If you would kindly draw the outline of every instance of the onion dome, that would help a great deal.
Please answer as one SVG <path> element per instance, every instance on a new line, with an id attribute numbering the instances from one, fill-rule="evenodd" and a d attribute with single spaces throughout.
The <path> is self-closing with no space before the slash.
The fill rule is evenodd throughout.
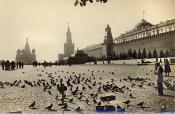
<path id="1" fill-rule="evenodd" d="M 35 52 L 35 49 L 32 49 L 32 52 Z"/>
<path id="2" fill-rule="evenodd" d="M 147 20 L 142 19 L 141 22 L 138 23 L 135 28 L 138 29 L 139 29 L 150 27 L 154 25 L 152 24 L 151 23 L 146 21 Z"/>

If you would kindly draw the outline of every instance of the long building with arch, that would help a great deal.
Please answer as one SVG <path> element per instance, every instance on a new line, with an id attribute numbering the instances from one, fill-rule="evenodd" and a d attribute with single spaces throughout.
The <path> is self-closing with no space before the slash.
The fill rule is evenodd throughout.
<path id="1" fill-rule="evenodd" d="M 127 53 L 129 49 L 135 50 L 137 53 L 140 49 L 141 52 L 144 49 L 148 52 L 154 53 L 152 52 L 155 50 L 158 52 L 156 53 L 160 53 L 160 51 L 167 52 L 171 56 L 175 56 L 175 19 L 171 20 L 168 20 L 164 22 L 160 22 L 160 23 L 155 25 L 149 22 L 144 19 L 142 19 L 134 28 L 124 33 L 113 39 L 111 31 L 109 24 L 105 30 L 107 35 L 106 34 L 105 39 L 102 43 L 91 46 L 89 46 L 83 49 L 89 56 L 92 56 L 97 58 L 106 57 L 110 57 L 114 55 L 118 55 L 121 53 Z"/>

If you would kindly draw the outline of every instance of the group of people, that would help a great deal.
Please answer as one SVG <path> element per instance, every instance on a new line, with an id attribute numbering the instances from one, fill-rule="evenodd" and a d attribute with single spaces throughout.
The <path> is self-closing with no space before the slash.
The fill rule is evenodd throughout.
<path id="1" fill-rule="evenodd" d="M 24 63 L 22 62 L 8 61 L 10 60 L 4 61 L 4 60 L 1 62 L 2 70 L 8 70 L 6 71 L 15 70 L 15 68 L 19 69 L 23 69 L 24 65 Z"/>
<path id="2" fill-rule="evenodd" d="M 169 74 L 171 71 L 171 69 L 168 59 L 164 59 L 164 70 L 163 68 L 161 64 L 160 65 L 161 61 L 159 62 L 158 63 L 158 59 L 156 59 L 155 68 L 155 74 L 157 74 L 157 83 L 158 95 L 162 96 L 163 94 L 163 72 L 165 72 L 165 75 L 168 76 L 169 76 Z"/>

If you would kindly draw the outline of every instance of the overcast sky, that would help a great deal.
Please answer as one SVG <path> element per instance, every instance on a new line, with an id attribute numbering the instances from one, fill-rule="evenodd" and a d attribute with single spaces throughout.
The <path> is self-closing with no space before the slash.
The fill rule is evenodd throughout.
<path id="1" fill-rule="evenodd" d="M 99 43 L 103 42 L 105 32 L 105 28 L 108 23 L 112 29 L 113 38 L 128 30 L 132 29 L 143 17 L 142 11 L 145 11 L 145 19 L 150 22 L 154 24 L 171 19 L 175 19 L 175 0 L 107 0 L 110 1 L 106 4 L 95 3 L 93 4 L 89 4 L 85 7 L 74 7 L 74 0 L 0 0 L 0 59 L 7 59 L 14 60 L 16 55 L 16 51 L 18 48 L 23 49 L 25 45 L 27 36 L 29 39 L 29 43 L 31 48 L 36 48 L 37 60 L 49 60 L 56 61 L 58 53 L 63 53 L 63 46 L 66 39 L 67 23 L 70 22 L 70 29 L 72 33 L 72 39 L 75 44 L 75 47 L 81 49 L 87 46 L 95 43 Z"/>

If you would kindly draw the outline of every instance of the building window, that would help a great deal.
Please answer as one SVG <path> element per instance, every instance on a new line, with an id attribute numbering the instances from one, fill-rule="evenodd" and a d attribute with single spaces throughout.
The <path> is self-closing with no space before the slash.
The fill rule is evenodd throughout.
<path id="1" fill-rule="evenodd" d="M 154 29 L 152 32 L 152 35 L 156 34 L 155 33 Z"/>
<path id="2" fill-rule="evenodd" d="M 161 29 L 161 32 L 164 33 L 164 29 Z"/>
<path id="3" fill-rule="evenodd" d="M 174 24 L 173 30 L 175 30 L 175 26 Z"/>
<path id="4" fill-rule="evenodd" d="M 161 29 L 160 28 L 159 33 L 162 33 L 163 30 Z"/>
<path id="5" fill-rule="evenodd" d="M 145 33 L 143 33 L 143 37 L 145 37 Z"/>

